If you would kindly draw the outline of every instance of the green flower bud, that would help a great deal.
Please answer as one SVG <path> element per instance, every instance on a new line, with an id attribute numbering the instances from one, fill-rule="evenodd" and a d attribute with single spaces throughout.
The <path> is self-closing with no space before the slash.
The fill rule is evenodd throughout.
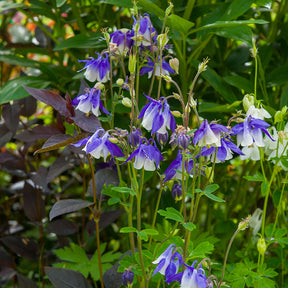
<path id="1" fill-rule="evenodd" d="M 250 219 L 251 217 L 251 215 L 247 215 L 249 216 L 238 224 L 238 230 L 241 231 L 242 231 L 248 228 Z"/>
<path id="2" fill-rule="evenodd" d="M 265 239 L 261 237 L 261 238 L 258 239 L 257 245 L 257 249 L 259 253 L 259 254 L 263 256 L 265 253 L 267 248 L 266 244 Z"/>
<path id="3" fill-rule="evenodd" d="M 122 100 L 123 107 L 124 106 L 130 108 L 132 107 L 132 102 L 128 97 L 124 97 Z"/>
<path id="4" fill-rule="evenodd" d="M 163 49 L 168 42 L 168 40 L 167 33 L 162 34 L 158 35 L 157 40 L 158 45 L 159 43 L 160 49 Z"/>
<path id="5" fill-rule="evenodd" d="M 169 5 L 165 11 L 165 15 L 168 16 L 171 14 L 172 9 L 174 6 L 172 2 L 169 2 Z"/>
<path id="6" fill-rule="evenodd" d="M 247 112 L 250 106 L 254 105 L 254 95 L 248 94 L 246 94 L 243 98 L 243 105 L 245 112 Z"/>
<path id="7" fill-rule="evenodd" d="M 172 69 L 174 69 L 177 74 L 178 74 L 179 70 L 179 60 L 177 58 L 173 58 L 169 60 L 169 65 L 170 65 Z"/>
<path id="8" fill-rule="evenodd" d="M 124 82 L 125 81 L 121 78 L 117 79 L 116 83 L 118 86 L 122 86 Z"/>
<path id="9" fill-rule="evenodd" d="M 178 118 L 182 117 L 182 113 L 176 110 L 175 111 L 171 111 L 172 115 Z"/>
<path id="10" fill-rule="evenodd" d="M 131 54 L 129 56 L 129 66 L 128 64 L 129 71 L 131 74 L 135 74 L 136 68 L 136 56 Z"/>

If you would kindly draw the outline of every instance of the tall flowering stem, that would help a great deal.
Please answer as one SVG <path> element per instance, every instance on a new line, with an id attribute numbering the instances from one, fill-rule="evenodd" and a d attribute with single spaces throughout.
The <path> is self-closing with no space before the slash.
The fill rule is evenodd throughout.
<path id="1" fill-rule="evenodd" d="M 93 196 L 94 206 L 93 217 L 95 222 L 96 228 L 96 232 L 97 250 L 98 256 L 99 272 L 100 276 L 101 288 L 104 288 L 104 284 L 102 268 L 101 256 L 100 243 L 100 239 L 99 220 L 100 216 L 99 212 L 97 208 L 96 187 L 94 170 L 93 165 L 91 158 L 91 157 L 88 153 L 87 156 L 91 172 L 92 176 L 92 180 Z"/>

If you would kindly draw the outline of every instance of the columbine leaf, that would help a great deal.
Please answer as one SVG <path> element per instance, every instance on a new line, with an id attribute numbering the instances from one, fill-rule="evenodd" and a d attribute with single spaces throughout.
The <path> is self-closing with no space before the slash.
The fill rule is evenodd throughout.
<path id="1" fill-rule="evenodd" d="M 180 222 L 184 222 L 184 218 L 181 213 L 174 208 L 173 207 L 170 207 L 166 208 L 166 212 L 165 210 L 159 210 L 158 213 L 162 216 L 163 216 L 167 219 L 169 219 Z"/>

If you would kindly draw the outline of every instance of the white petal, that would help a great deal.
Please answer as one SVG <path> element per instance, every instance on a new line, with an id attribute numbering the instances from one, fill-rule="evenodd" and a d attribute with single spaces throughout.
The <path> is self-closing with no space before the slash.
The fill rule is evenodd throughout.
<path id="1" fill-rule="evenodd" d="M 88 67 L 90 66 L 88 66 L 84 74 L 85 78 L 91 82 L 94 82 L 97 78 L 97 72 L 91 68 Z"/>
<path id="2" fill-rule="evenodd" d="M 155 167 L 154 161 L 153 160 L 145 159 L 144 164 L 144 170 L 149 171 L 155 171 L 156 168 Z"/>
<path id="3" fill-rule="evenodd" d="M 263 142 L 263 137 L 261 129 L 254 129 L 253 132 L 252 132 L 255 143 L 253 144 L 259 147 L 264 147 L 265 145 L 264 140 Z"/>
<path id="4" fill-rule="evenodd" d="M 88 101 L 83 100 L 85 101 L 80 101 L 77 106 L 76 109 L 77 109 L 85 113 L 88 113 L 91 109 L 91 103 Z"/>
<path id="5" fill-rule="evenodd" d="M 134 168 L 137 169 L 141 169 L 143 167 L 145 160 L 145 158 L 144 157 L 136 156 L 135 159 L 134 164 Z"/>

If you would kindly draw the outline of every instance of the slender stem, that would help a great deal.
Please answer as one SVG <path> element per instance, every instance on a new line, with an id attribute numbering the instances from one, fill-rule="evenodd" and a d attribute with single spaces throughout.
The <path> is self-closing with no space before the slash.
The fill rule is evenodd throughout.
<path id="1" fill-rule="evenodd" d="M 92 180 L 93 195 L 94 207 L 94 211 L 93 215 L 96 226 L 96 233 L 97 251 L 98 255 L 99 271 L 100 276 L 101 288 L 104 288 L 104 285 L 102 267 L 101 257 L 100 242 L 99 223 L 100 213 L 98 213 L 97 206 L 97 202 L 96 187 L 94 170 L 93 165 L 91 158 L 91 157 L 88 153 L 87 156 L 91 172 Z"/>
<path id="2" fill-rule="evenodd" d="M 182 161 L 182 199 L 183 213 L 185 224 L 187 221 L 187 216 L 185 204 L 186 193 L 185 188 L 185 177 L 186 167 L 185 163 L 186 165 L 185 153 L 185 149 L 183 149 L 182 158 L 183 156 Z M 185 255 L 185 250 L 184 253 Z"/>
<path id="3" fill-rule="evenodd" d="M 228 255 L 232 244 L 235 238 L 239 231 L 238 228 L 234 233 L 232 237 L 229 242 L 226 252 L 224 261 L 223 266 L 221 278 L 217 286 L 217 288 L 219 288 L 220 287 L 223 280 L 226 266 Z"/>
<path id="4" fill-rule="evenodd" d="M 257 99 L 257 85 L 258 69 L 258 64 L 257 55 L 255 55 L 255 71 L 254 86 L 254 91 L 255 103 Z"/>

